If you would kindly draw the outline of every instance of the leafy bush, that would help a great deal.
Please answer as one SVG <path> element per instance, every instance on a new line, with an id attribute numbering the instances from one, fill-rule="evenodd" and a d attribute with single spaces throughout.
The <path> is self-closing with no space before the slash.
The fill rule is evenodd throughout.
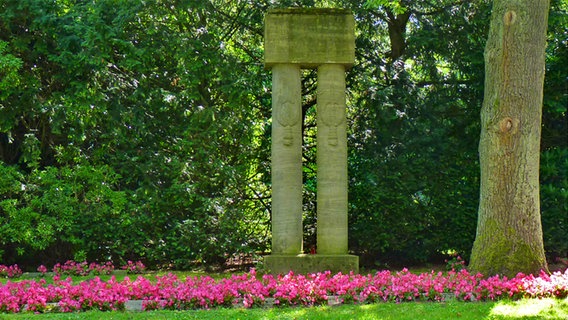
<path id="1" fill-rule="evenodd" d="M 188 268 L 196 263 L 219 264 L 232 255 L 267 251 L 270 247 L 270 74 L 262 66 L 262 31 L 266 2 L 252 1 L 241 9 L 228 0 L 223 11 L 196 1 L 176 1 L 174 10 L 155 1 L 107 1 L 24 0 L 3 2 L 0 12 L 0 171 L 0 257 L 4 263 L 19 263 L 23 268 L 69 260 L 114 261 L 143 260 L 146 265 Z M 467 258 L 474 239 L 479 185 L 477 151 L 483 82 L 483 51 L 490 9 L 490 2 L 468 2 L 440 12 L 429 2 L 404 2 L 410 12 L 438 12 L 409 19 L 403 54 L 399 60 L 390 57 L 389 24 L 382 18 L 384 9 L 357 5 L 351 1 L 358 24 L 356 62 L 348 73 L 350 248 L 362 257 L 363 264 L 388 263 L 419 263 L 438 258 L 443 252 L 454 251 Z M 545 245 L 550 255 L 566 255 L 566 163 L 566 96 L 565 11 L 559 1 L 552 1 L 544 101 L 542 199 Z M 316 73 L 308 70 L 302 82 L 304 95 L 305 225 L 306 250 L 314 250 L 317 226 L 315 117 Z"/>
<path id="2" fill-rule="evenodd" d="M 541 155 L 541 166 L 540 170 L 541 176 L 541 206 L 544 242 L 546 254 L 553 259 L 557 257 L 568 257 L 568 149 L 562 148 L 555 148 L 550 150 L 544 151 Z"/>
<path id="3" fill-rule="evenodd" d="M 34 256 L 43 251 L 49 257 L 46 262 L 62 258 L 67 259 L 80 252 L 85 252 L 89 258 L 98 259 L 116 255 L 117 246 L 117 237 L 128 232 L 118 222 L 124 219 L 126 198 L 124 193 L 113 189 L 119 177 L 107 166 L 94 167 L 86 165 L 78 165 L 73 168 L 65 167 L 59 168 L 49 167 L 42 170 L 34 169 L 29 175 L 23 175 L 14 166 L 0 165 L 1 174 L 0 181 L 1 195 L 0 202 L 0 219 L 2 223 L 0 234 L 4 248 L 14 248 L 18 255 L 2 257 L 7 260 L 15 256 L 26 257 Z M 45 257 L 40 253 L 37 258 Z M 56 246 L 60 250 L 53 250 Z"/>

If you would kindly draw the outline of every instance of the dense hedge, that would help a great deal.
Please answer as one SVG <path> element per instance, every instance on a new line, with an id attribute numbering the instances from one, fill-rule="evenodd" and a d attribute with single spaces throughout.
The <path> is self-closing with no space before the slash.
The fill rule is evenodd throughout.
<path id="1" fill-rule="evenodd" d="M 0 262 L 27 267 L 69 260 L 112 261 L 142 260 L 149 266 L 188 268 L 196 264 L 219 265 L 231 257 L 270 251 L 270 74 L 263 66 L 263 15 L 269 6 L 265 1 L 239 2 L 218 0 L 177 3 L 165 7 L 159 2 L 104 1 L 88 2 L 21 0 L 0 3 Z M 409 4 L 410 19 L 405 22 L 397 8 L 361 6 L 359 1 L 331 1 L 353 10 L 357 20 L 357 62 L 348 73 L 350 247 L 366 266 L 409 264 L 442 259 L 445 254 L 456 252 L 467 258 L 475 233 L 479 185 L 477 151 L 483 83 L 483 53 L 490 7 L 484 1 L 438 10 L 451 2 Z M 552 1 L 543 116 L 541 179 L 541 201 L 545 248 L 550 257 L 568 255 L 567 92 L 566 9 L 560 1 Z M 316 207 L 315 72 L 306 70 L 302 83 L 304 124 L 305 250 L 315 249 Z M 323 1 L 295 1 L 306 6 L 323 5 Z M 402 38 L 389 38 L 390 33 L 398 30 Z M 281 6 L 293 5 L 291 1 L 280 1 Z"/>

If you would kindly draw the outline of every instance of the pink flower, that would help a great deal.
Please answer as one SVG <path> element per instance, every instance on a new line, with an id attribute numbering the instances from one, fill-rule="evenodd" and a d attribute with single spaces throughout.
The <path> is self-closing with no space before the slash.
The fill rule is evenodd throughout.
<path id="1" fill-rule="evenodd" d="M 276 276 L 268 275 L 257 278 L 256 269 L 247 273 L 234 275 L 227 279 L 215 280 L 208 276 L 179 279 L 174 273 L 156 277 L 155 283 L 141 276 L 133 281 L 127 277 L 119 283 L 114 276 L 103 282 L 99 277 L 76 283 L 70 278 L 61 281 L 61 273 L 57 273 L 49 285 L 44 278 L 37 281 L 27 280 L 0 284 L 0 312 L 20 312 L 26 304 L 29 311 L 42 312 L 48 303 L 57 303 L 61 311 L 68 312 L 91 310 L 123 310 L 126 300 L 139 299 L 144 300 L 143 306 L 144 310 L 168 309 L 177 310 L 229 306 L 240 303 L 247 308 L 262 306 L 269 297 L 275 305 L 302 305 L 309 306 L 326 304 L 332 295 L 335 302 L 356 303 L 383 301 L 393 301 L 400 302 L 414 300 L 442 301 L 448 293 L 457 299 L 467 301 L 530 297 L 568 297 L 568 271 L 549 274 L 542 272 L 537 276 L 519 274 L 513 279 L 497 276 L 486 278 L 479 274 L 472 275 L 464 269 L 451 271 L 446 274 L 430 272 L 417 275 L 405 269 L 395 273 L 384 271 L 366 275 L 340 273 L 333 275 L 329 272 L 304 275 L 289 274 Z M 58 268 L 62 270 L 83 270 L 84 263 L 69 262 Z"/>

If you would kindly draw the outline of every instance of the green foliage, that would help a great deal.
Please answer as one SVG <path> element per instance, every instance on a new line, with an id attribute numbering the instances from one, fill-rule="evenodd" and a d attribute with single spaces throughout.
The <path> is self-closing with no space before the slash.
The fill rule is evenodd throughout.
<path id="1" fill-rule="evenodd" d="M 0 74 L 0 99 L 6 98 L 13 88 L 19 84 L 19 77 L 18 72 L 22 65 L 22 61 L 11 54 L 5 54 L 7 47 L 8 43 L 0 40 L 0 70 L 2 70 Z"/>
<path id="2" fill-rule="evenodd" d="M 568 132 L 567 110 L 568 104 L 568 85 L 566 78 L 568 71 L 568 35 L 564 32 L 568 19 L 568 6 L 564 1 L 552 0 L 549 20 L 546 73 L 544 89 L 543 118 L 541 150 L 540 176 L 541 186 L 541 207 L 545 249 L 547 256 L 551 258 L 568 256 L 568 140 L 566 136 Z"/>
<path id="3" fill-rule="evenodd" d="M 377 9 L 375 8 L 383 7 L 389 10 L 393 10 L 391 11 L 396 14 L 400 14 L 405 12 L 409 9 L 400 1 L 380 0 L 367 0 L 365 3 L 365 7 L 372 9 Z"/>
<path id="4" fill-rule="evenodd" d="M 264 86 L 268 77 L 260 65 L 262 11 L 243 12 L 244 4 L 227 6 L 221 1 L 165 6 L 158 2 L 100 1 L 94 3 L 27 0 L 3 3 L 0 24 L 3 63 L 22 61 L 19 77 L 26 86 L 10 87 L 10 94 L 3 99 L 0 113 L 3 124 L 0 134 L 0 155 L 5 167 L 21 174 L 20 181 L 31 189 L 11 191 L 14 195 L 4 200 L 1 216 L 10 222 L 5 228 L 12 236 L 3 238 L 7 256 L 16 251 L 22 254 L 34 249 L 65 260 L 82 253 L 91 260 L 111 258 L 117 260 L 144 258 L 155 264 L 168 264 L 186 261 L 220 262 L 229 254 L 265 250 L 267 241 L 268 206 L 265 201 L 268 188 L 263 183 L 268 148 L 260 140 L 268 119 Z"/>
<path id="5" fill-rule="evenodd" d="M 124 211 L 126 200 L 124 192 L 113 190 L 119 177 L 108 166 L 100 166 L 96 168 L 89 166 L 82 166 L 57 168 L 51 167 L 44 170 L 33 170 L 29 175 L 23 175 L 13 166 L 2 165 L 2 197 L 0 204 L 3 213 L 1 235 L 3 245 L 12 244 L 19 256 L 32 256 L 42 251 L 64 243 L 71 245 L 70 252 L 59 252 L 59 256 L 53 256 L 48 260 L 64 259 L 83 250 L 98 259 L 115 254 L 116 246 L 114 235 L 127 233 L 127 229 L 120 231 L 112 229 L 120 229 L 120 213 Z M 2 257 L 8 260 L 16 257 Z"/>
<path id="6" fill-rule="evenodd" d="M 232 255 L 268 251 L 270 246 L 270 73 L 263 68 L 263 16 L 268 7 L 303 6 L 349 7 L 357 17 L 357 64 L 348 72 L 350 248 L 368 264 L 425 262 L 451 250 L 467 257 L 474 237 L 479 188 L 477 150 L 483 82 L 483 51 L 491 5 L 485 1 L 468 3 L 440 2 L 368 1 L 365 7 L 358 1 L 171 1 L 125 1 L 5 0 L 0 2 L 0 258 L 33 266 L 80 257 L 93 261 L 111 259 L 118 263 L 142 259 L 149 266 L 191 267 L 197 263 L 219 264 Z M 551 5 L 543 120 L 542 208 L 546 248 L 550 255 L 566 255 L 566 181 L 566 115 L 566 6 L 558 0 Z M 316 216 L 315 71 L 306 71 L 303 79 L 304 105 L 304 222 L 306 251 L 315 245 Z M 402 32 L 402 56 L 393 60 L 391 32 Z M 398 15 L 410 16 L 401 29 L 393 29 Z"/>
<path id="7" fill-rule="evenodd" d="M 545 250 L 548 257 L 564 257 L 568 256 L 568 159 L 568 150 L 565 148 L 557 148 L 545 151 L 541 155 L 541 203 L 542 219 L 544 234 Z"/>
<path id="8" fill-rule="evenodd" d="M 479 185 L 478 176 L 477 147 L 479 130 L 479 108 L 481 104 L 483 77 L 483 46 L 488 14 L 488 7 L 470 5 L 452 7 L 455 12 L 442 11 L 435 15 L 422 14 L 425 8 L 407 7 L 414 19 L 410 20 L 406 36 L 408 44 L 405 54 L 397 61 L 388 60 L 388 55 L 368 56 L 368 47 L 388 43 L 385 35 L 389 29 L 388 16 L 377 28 L 375 18 L 364 11 L 359 26 L 362 31 L 358 38 L 358 63 L 352 73 L 351 87 L 353 104 L 350 158 L 351 248 L 361 252 L 366 263 L 402 263 L 423 262 L 434 258 L 448 250 L 454 250 L 467 257 L 474 238 Z M 389 47 L 382 47 L 377 52 L 389 52 Z M 445 41 L 438 41 L 443 33 Z"/>

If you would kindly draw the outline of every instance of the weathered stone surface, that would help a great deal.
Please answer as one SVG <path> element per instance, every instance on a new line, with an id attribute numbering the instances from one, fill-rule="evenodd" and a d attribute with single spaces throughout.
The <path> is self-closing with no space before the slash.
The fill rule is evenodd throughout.
<path id="1" fill-rule="evenodd" d="M 344 66 L 338 64 L 325 64 L 318 67 L 317 108 L 317 238 L 317 253 L 322 254 L 348 254 L 348 204 L 347 159 L 346 117 L 345 76 Z"/>
<path id="2" fill-rule="evenodd" d="M 302 245 L 303 234 L 302 225 L 302 134 L 301 87 L 300 70 L 297 65 L 289 64 L 280 64 L 275 66 L 272 71 L 273 75 L 272 110 L 273 114 L 272 127 L 272 153 L 271 158 L 272 164 L 272 251 L 276 254 L 299 254 L 303 252 Z"/>
<path id="3" fill-rule="evenodd" d="M 354 18 L 349 10 L 335 9 L 305 8 L 289 8 L 287 9 L 277 9 L 269 10 L 265 17 L 265 64 L 268 68 L 280 63 L 293 63 L 298 64 L 303 68 L 314 68 L 321 64 L 335 63 L 350 66 L 355 62 L 355 47 Z"/>
<path id="4" fill-rule="evenodd" d="M 352 255 L 325 255 L 317 254 L 313 255 L 309 254 L 303 254 L 291 256 L 289 255 L 273 255 L 266 256 L 264 260 L 265 267 L 273 274 L 286 274 L 291 270 L 297 273 L 304 274 L 321 272 L 329 270 L 333 273 L 348 273 L 352 271 L 358 274 L 359 268 L 359 257 Z"/>
<path id="5" fill-rule="evenodd" d="M 144 310 L 143 305 L 143 300 L 127 300 L 125 303 L 125 310 L 128 311 L 142 311 Z"/>
<path id="6" fill-rule="evenodd" d="M 273 71 L 272 168 L 272 255 L 265 257 L 265 264 L 272 273 L 286 273 L 290 271 L 305 273 L 326 271 L 339 272 L 358 271 L 358 257 L 348 255 L 347 200 L 347 158 L 345 70 L 354 63 L 354 17 L 348 10 L 330 9 L 310 9 L 294 8 L 270 10 L 265 17 L 265 65 Z M 318 214 L 317 227 L 317 255 L 303 255 L 302 202 L 302 117 L 300 68 L 318 68 L 317 116 L 317 188 Z"/>

